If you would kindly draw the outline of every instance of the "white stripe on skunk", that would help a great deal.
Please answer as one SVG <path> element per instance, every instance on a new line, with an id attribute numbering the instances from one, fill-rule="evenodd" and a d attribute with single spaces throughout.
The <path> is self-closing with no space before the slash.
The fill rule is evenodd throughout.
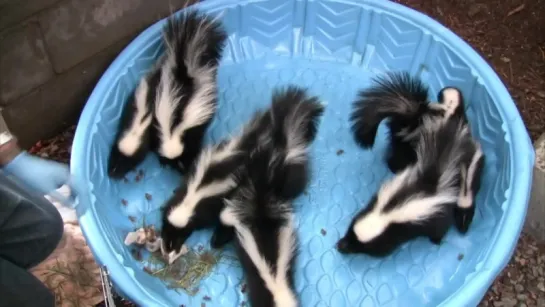
<path id="1" fill-rule="evenodd" d="M 472 155 L 468 155 L 461 167 L 461 185 L 458 202 L 458 205 L 455 209 L 454 215 L 456 228 L 462 233 L 464 234 L 468 231 L 469 227 L 472 222 L 475 211 L 475 206 L 476 196 L 480 189 L 481 183 L 481 178 L 484 166 L 485 158 L 479 142 L 475 141 Z"/>
<path id="2" fill-rule="evenodd" d="M 152 115 L 148 107 L 146 100 L 149 88 L 148 83 L 146 79 L 142 79 L 135 93 L 135 101 L 136 111 L 132 120 L 129 130 L 125 131 L 121 139 L 119 140 L 118 145 L 119 151 L 127 156 L 133 156 L 142 144 L 142 139 L 146 131 L 149 127 L 152 121 Z"/>

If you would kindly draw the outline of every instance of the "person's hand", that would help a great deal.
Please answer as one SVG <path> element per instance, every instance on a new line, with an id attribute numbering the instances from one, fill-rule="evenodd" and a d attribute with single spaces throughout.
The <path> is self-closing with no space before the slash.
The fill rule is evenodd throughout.
<path id="1" fill-rule="evenodd" d="M 74 187 L 74 181 L 70 174 L 69 168 L 67 165 L 38 157 L 23 151 L 17 155 L 14 159 L 4 166 L 5 171 L 13 175 L 30 187 L 44 195 L 49 195 L 67 206 L 73 207 L 73 199 L 68 199 L 58 192 L 57 189 L 64 185 L 69 185 L 72 195 L 78 191 Z"/>

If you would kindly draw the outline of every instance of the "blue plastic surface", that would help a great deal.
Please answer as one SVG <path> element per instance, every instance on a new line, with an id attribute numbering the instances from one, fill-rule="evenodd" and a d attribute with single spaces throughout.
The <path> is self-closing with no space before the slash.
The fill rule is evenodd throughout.
<path id="1" fill-rule="evenodd" d="M 313 178 L 307 194 L 296 201 L 301 250 L 296 272 L 296 285 L 303 306 L 472 306 L 479 302 L 490 284 L 510 258 L 522 227 L 527 208 L 534 156 L 531 144 L 520 116 L 509 94 L 495 73 L 475 51 L 446 28 L 422 14 L 388 1 L 342 1 L 296 0 L 260 1 L 221 0 L 200 3 L 198 7 L 215 15 L 221 13 L 229 38 L 219 73 L 220 107 L 207 141 L 217 141 L 240 126 L 260 106 L 268 106 L 272 87 L 292 83 L 309 87 L 311 93 L 319 95 L 327 105 L 317 139 L 312 148 Z M 389 175 L 382 157 L 386 146 L 384 125 L 379 131 L 381 139 L 372 151 L 365 151 L 356 146 L 350 133 L 348 119 L 351 104 L 358 90 L 368 85 L 371 76 L 387 70 L 408 70 L 430 84 L 433 99 L 440 88 L 449 85 L 461 87 L 469 104 L 467 111 L 474 133 L 481 141 L 486 155 L 485 178 L 477 200 L 478 211 L 467 235 L 462 237 L 453 228 L 440 248 L 423 239 L 409 243 L 389 258 L 375 259 L 364 256 L 343 256 L 336 252 L 334 244 L 345 231 L 353 214 L 364 205 L 385 177 Z M 167 290 L 161 281 L 145 273 L 123 244 L 124 236 L 137 225 L 129 221 L 128 216 L 145 217 L 147 222 L 158 222 L 158 210 L 178 182 L 175 174 L 159 167 L 156 159 L 150 155 L 143 166 L 145 178 L 136 184 L 130 174 L 130 183 L 112 182 L 106 175 L 107 158 L 123 103 L 141 76 L 160 53 L 162 20 L 142 33 L 119 56 L 100 80 L 86 106 L 77 129 L 72 156 L 72 171 L 90 182 L 90 192 L 79 197 L 78 211 L 82 228 L 98 261 L 108 267 L 115 286 L 140 306 L 200 306 L 204 296 L 210 296 L 205 306 L 240 306 L 245 297 L 240 288 L 243 276 L 241 269 L 222 264 L 201 284 L 198 294 L 193 297 Z M 210 231 L 195 233 L 188 243 L 208 245 Z M 121 206 L 121 198 L 128 200 L 128 207 Z M 153 194 L 153 200 L 146 200 L 144 193 Z"/>

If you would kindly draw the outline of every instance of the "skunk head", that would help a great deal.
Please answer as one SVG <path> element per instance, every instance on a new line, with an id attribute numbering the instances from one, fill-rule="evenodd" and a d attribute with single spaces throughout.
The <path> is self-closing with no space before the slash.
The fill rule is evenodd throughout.
<path id="1" fill-rule="evenodd" d="M 352 221 L 345 235 L 337 243 L 337 248 L 340 253 L 347 254 L 355 253 L 368 254 L 377 257 L 385 256 L 391 253 L 403 241 L 403 238 L 406 234 L 400 231 L 402 225 L 396 224 L 386 224 L 384 218 L 377 214 L 373 214 L 373 210 L 377 205 L 377 196 L 374 196 L 370 201 L 367 207 L 359 213 Z"/>
<path id="2" fill-rule="evenodd" d="M 112 147 L 109 158 L 108 165 L 108 173 L 110 177 L 117 179 L 121 179 L 129 172 L 135 169 L 137 165 L 141 163 L 150 149 L 152 145 L 151 125 L 153 120 L 152 107 L 155 94 L 155 90 L 159 81 L 159 73 L 155 67 L 140 82 L 135 91 L 134 95 L 124 108 L 121 117 L 116 140 Z"/>
<path id="3" fill-rule="evenodd" d="M 470 164 L 461 164 L 461 184 L 458 204 L 455 208 L 454 213 L 455 224 L 457 228 L 461 233 L 465 234 L 468 230 L 473 218 L 475 211 L 475 207 L 476 195 L 480 189 L 482 172 L 483 171 L 485 159 L 479 143 L 475 142 L 476 146 L 474 153 L 469 163 Z"/>
<path id="4" fill-rule="evenodd" d="M 178 247 L 177 241 L 183 243 L 194 230 L 212 226 L 218 222 L 220 212 L 223 207 L 223 199 L 237 186 L 237 170 L 243 163 L 245 156 L 236 149 L 237 139 L 221 143 L 203 150 L 189 175 L 188 181 L 184 184 L 166 204 L 163 219 L 163 227 L 168 227 L 164 237 L 166 250 L 170 251 L 170 246 Z"/>
<path id="5" fill-rule="evenodd" d="M 441 107 L 443 108 L 444 112 L 443 116 L 447 119 L 453 116 L 460 116 L 465 118 L 465 112 L 464 108 L 465 108 L 464 100 L 462 92 L 456 87 L 446 87 L 441 89 L 438 95 L 438 101 Z"/>
<path id="6" fill-rule="evenodd" d="M 356 215 L 345 235 L 338 243 L 338 250 L 343 253 L 363 253 L 375 256 L 384 256 L 389 254 L 406 241 L 419 236 L 427 236 L 434 241 L 440 240 L 448 228 L 448 224 L 441 221 L 438 226 L 437 218 L 447 216 L 448 208 L 452 209 L 451 204 L 456 202 L 458 196 L 453 189 L 440 190 L 439 178 L 423 173 L 418 164 L 407 168 L 382 185 L 375 197 L 373 197 L 365 209 Z"/>

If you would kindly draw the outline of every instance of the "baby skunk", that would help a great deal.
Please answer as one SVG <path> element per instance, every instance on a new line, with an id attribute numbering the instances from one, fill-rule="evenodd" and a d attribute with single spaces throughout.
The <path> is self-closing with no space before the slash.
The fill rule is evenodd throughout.
<path id="1" fill-rule="evenodd" d="M 308 143 L 313 140 L 317 132 L 316 123 L 316 117 L 322 114 L 321 105 L 315 106 L 317 98 L 313 97 L 308 97 L 304 91 L 291 88 L 284 92 L 276 92 L 273 97 L 273 103 L 269 110 L 256 112 L 252 119 L 244 128 L 240 135 L 204 150 L 190 174 L 187 183 L 182 186 L 166 204 L 163 215 L 163 238 L 167 252 L 180 249 L 185 241 L 194 230 L 210 227 L 217 225 L 220 212 L 224 205 L 223 201 L 238 185 L 240 168 L 244 166 L 254 148 L 271 143 L 277 126 L 284 125 L 285 129 L 296 129 L 302 133 L 292 133 L 282 137 L 282 141 L 292 148 L 284 162 L 294 166 L 286 171 L 285 178 L 287 185 L 282 190 L 283 195 L 291 195 L 302 192 L 306 188 L 296 184 L 298 179 L 306 179 L 305 174 L 300 174 L 300 164 L 306 165 L 307 161 L 300 156 L 305 152 Z M 211 241 L 212 247 L 218 247 L 230 240 L 229 230 L 224 232 L 220 230 L 216 231 Z M 287 101 L 292 105 L 287 107 Z"/>
<path id="2" fill-rule="evenodd" d="M 153 114 L 153 108 L 156 92 L 155 90 L 159 82 L 160 74 L 160 66 L 156 64 L 140 82 L 133 95 L 125 105 L 122 112 L 115 141 L 110 152 L 108 164 L 108 173 L 111 178 L 117 179 L 121 179 L 129 172 L 133 170 L 143 161 L 155 142 L 153 139 L 155 135 L 152 128 Z"/>
<path id="3" fill-rule="evenodd" d="M 161 163 L 187 171 L 198 155 L 201 149 L 204 135 L 214 116 L 217 106 L 217 99 L 216 76 L 221 55 L 227 36 L 220 23 L 195 11 L 183 12 L 179 18 L 174 15 L 168 19 L 163 34 L 165 53 L 160 73 L 160 81 L 157 85 L 155 107 L 155 125 L 158 137 L 157 152 Z"/>
<path id="4" fill-rule="evenodd" d="M 424 119 L 420 132 L 418 144 L 416 148 L 417 162 L 398 173 L 390 180 L 383 184 L 379 190 L 373 197 L 366 208 L 356 215 L 345 235 L 338 243 L 337 248 L 342 253 L 363 253 L 378 257 L 390 255 L 399 245 L 420 236 L 426 236 L 435 244 L 439 244 L 451 225 L 454 211 L 460 192 L 460 166 L 466 156 L 474 150 L 474 143 L 467 126 L 461 117 L 446 121 L 441 121 L 439 125 L 436 120 L 429 118 Z"/>
<path id="5" fill-rule="evenodd" d="M 388 125 L 390 132 L 390 148 L 387 158 L 387 165 L 394 174 L 416 162 L 416 155 L 415 148 L 423 118 L 427 117 L 438 118 L 450 116 L 450 112 L 458 114 L 460 109 L 463 115 L 463 108 L 458 108 L 457 102 L 462 103 L 460 92 L 454 88 L 445 88 L 439 94 L 439 104 L 430 103 L 428 99 L 429 88 L 418 78 L 411 76 L 408 72 L 389 73 L 384 77 L 379 77 L 373 80 L 375 84 L 368 89 L 360 91 L 359 97 L 355 102 L 350 119 L 352 123 L 352 129 L 357 143 L 365 149 L 373 146 L 378 127 L 382 120 L 389 118 Z M 448 101 L 449 105 L 443 105 L 443 101 Z"/>
<path id="6" fill-rule="evenodd" d="M 296 232 L 294 227 L 292 201 L 304 191 L 309 182 L 308 148 L 316 137 L 318 121 L 323 113 L 323 108 L 316 97 L 309 97 L 304 90 L 294 87 L 290 87 L 285 90 L 276 92 L 273 96 L 273 101 L 270 114 L 272 119 L 271 141 L 259 145 L 252 152 L 233 196 L 226 199 L 227 205 L 221 214 L 221 221 L 226 227 L 225 231 L 229 231 L 227 227 L 233 227 L 236 234 L 236 246 L 246 277 L 249 288 L 249 300 L 252 306 L 289 307 L 299 305 L 294 290 L 293 268 L 296 256 L 297 244 Z"/>

